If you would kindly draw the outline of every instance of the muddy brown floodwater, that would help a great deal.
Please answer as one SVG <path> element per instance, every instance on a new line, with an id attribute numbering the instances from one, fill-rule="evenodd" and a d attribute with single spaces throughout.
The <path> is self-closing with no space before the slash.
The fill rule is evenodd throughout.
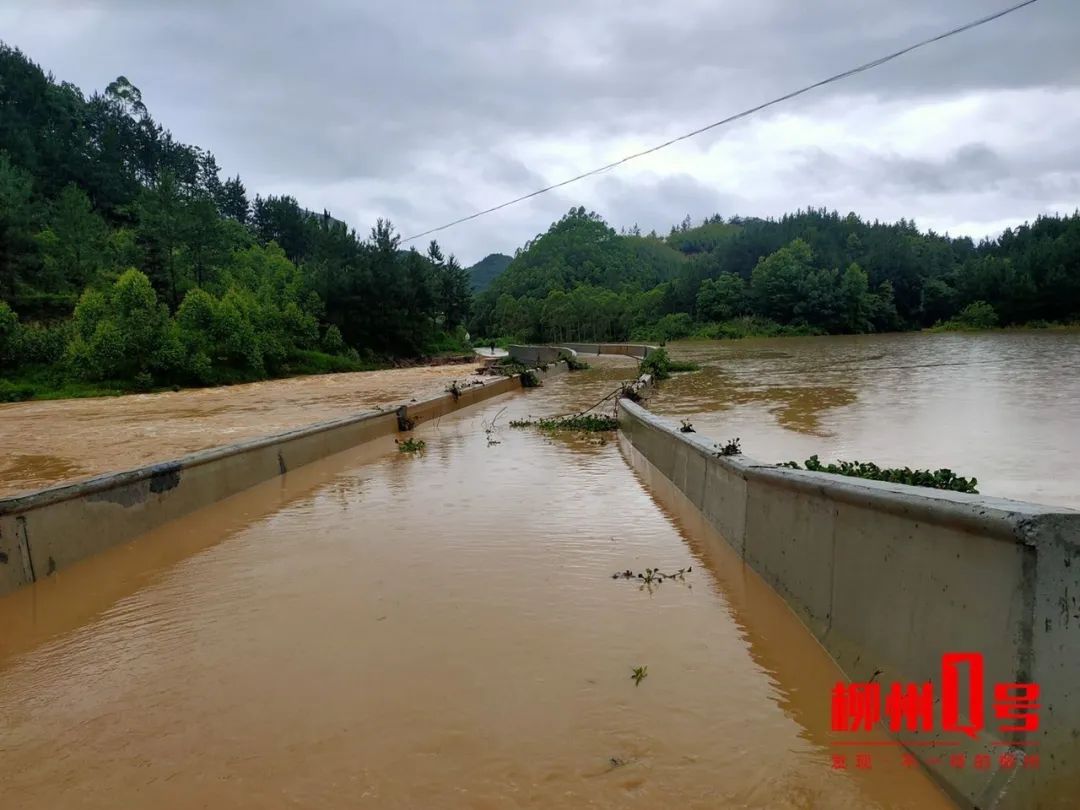
<path id="1" fill-rule="evenodd" d="M 289 378 L 241 385 L 119 397 L 41 401 L 0 405 L 0 497 L 175 458 L 191 452 L 279 432 L 381 406 L 390 409 L 414 397 L 441 395 L 449 381 L 473 379 L 474 364 L 435 366 Z"/>
<path id="2" fill-rule="evenodd" d="M 978 478 L 980 493 L 1080 509 L 1080 332 L 1035 331 L 937 334 L 925 333 L 672 343 L 669 348 L 674 356 L 694 360 L 703 367 L 699 372 L 678 375 L 663 384 L 648 405 L 656 413 L 689 420 L 699 432 L 721 441 L 739 436 L 744 453 L 763 462 L 803 461 L 815 453 L 825 462 L 838 459 L 871 461 L 883 466 L 951 469 L 960 475 Z"/>
<path id="3" fill-rule="evenodd" d="M 562 412 L 593 403 L 634 370 L 608 365 L 548 380 L 542 389 L 501 396 L 418 429 L 428 448 L 416 458 L 396 452 L 389 436 L 286 474 L 0 599 L 0 792 L 4 806 L 23 808 L 521 808 L 934 808 L 951 806 L 921 771 L 903 767 L 897 749 L 875 748 L 867 768 L 834 769 L 829 734 L 829 691 L 840 673 L 789 610 L 634 452 L 612 439 L 552 438 L 508 426 L 509 419 Z M 694 569 L 684 579 L 649 589 L 611 574 L 650 567 Z M 636 686 L 631 669 L 642 666 L 648 675 Z"/>

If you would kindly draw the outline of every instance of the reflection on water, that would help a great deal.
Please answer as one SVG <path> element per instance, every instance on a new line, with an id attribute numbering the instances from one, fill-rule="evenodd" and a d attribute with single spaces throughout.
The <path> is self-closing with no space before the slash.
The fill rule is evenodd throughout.
<path id="1" fill-rule="evenodd" d="M 390 437 L 300 468 L 0 600 L 0 753 L 0 795 L 19 808 L 194 807 L 597 808 L 929 808 L 949 806 L 923 774 L 882 753 L 871 770 L 834 771 L 828 742 L 828 689 L 838 676 L 828 658 L 787 609 L 639 458 L 628 467 L 617 444 L 558 440 L 507 427 L 509 419 L 581 409 L 613 389 L 612 372 L 598 369 L 552 379 L 540 390 L 503 397 L 419 428 L 428 450 L 415 457 L 396 452 Z M 612 571 L 693 567 L 686 588 L 670 583 L 649 591 L 611 577 Z M 635 665 L 649 668 L 640 687 L 629 678 Z"/>
<path id="2" fill-rule="evenodd" d="M 818 385 L 795 386 L 789 385 L 762 385 L 726 373 L 714 366 L 704 366 L 700 372 L 678 375 L 664 385 L 662 413 L 673 416 L 696 415 L 706 402 L 716 412 L 723 412 L 741 406 L 750 406 L 771 416 L 785 429 L 816 436 L 830 435 L 822 429 L 822 417 L 828 409 L 850 404 L 857 398 L 854 391 L 845 387 Z"/>
<path id="3" fill-rule="evenodd" d="M 678 376 L 662 384 L 648 406 L 658 413 L 690 420 L 698 431 L 722 441 L 738 436 L 747 455 L 765 461 L 803 460 L 816 453 L 823 459 L 868 460 L 884 466 L 947 468 L 978 479 L 980 493 L 1080 508 L 1080 333 L 1003 332 L 970 334 L 904 334 L 675 343 L 669 346 L 673 356 L 698 361 L 703 371 Z"/>

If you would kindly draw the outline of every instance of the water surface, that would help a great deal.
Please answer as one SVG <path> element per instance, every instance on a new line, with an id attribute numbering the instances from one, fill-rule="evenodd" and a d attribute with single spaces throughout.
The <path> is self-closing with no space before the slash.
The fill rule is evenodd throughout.
<path id="1" fill-rule="evenodd" d="M 648 406 L 657 413 L 689 420 L 697 431 L 723 442 L 739 436 L 744 453 L 763 462 L 803 461 L 815 453 L 825 462 L 838 459 L 872 461 L 882 466 L 951 469 L 961 475 L 977 478 L 984 494 L 1080 508 L 1080 333 L 1036 332 L 922 333 L 673 343 L 669 347 L 673 356 L 695 360 L 704 367 L 700 372 L 680 375 L 662 384 Z"/>
<path id="2" fill-rule="evenodd" d="M 931 808 L 950 805 L 920 771 L 902 768 L 898 751 L 881 749 L 869 770 L 834 771 L 828 733 L 828 691 L 840 674 L 787 608 L 633 451 L 594 437 L 556 439 L 506 427 L 510 419 L 577 409 L 602 398 L 634 365 L 604 367 L 551 380 L 540 390 L 503 396 L 418 429 L 428 448 L 417 458 L 398 453 L 389 437 L 286 474 L 0 600 L 0 792 L 6 806 L 25 808 L 201 807 L 438 808 Z M 650 567 L 693 569 L 685 580 L 649 589 L 610 575 Z M 649 667 L 639 686 L 629 677 L 634 666 Z"/>

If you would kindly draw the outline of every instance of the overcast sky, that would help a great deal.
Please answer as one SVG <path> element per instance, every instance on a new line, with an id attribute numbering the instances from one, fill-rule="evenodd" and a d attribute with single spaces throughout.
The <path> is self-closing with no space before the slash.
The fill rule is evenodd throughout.
<path id="1" fill-rule="evenodd" d="M 388 217 L 406 234 L 428 229 L 693 129 L 938 32 L 1013 4 L 1013 0 L 595 0 L 351 0 L 185 0 L 0 0 L 0 38 L 89 94 L 122 73 L 140 88 L 151 114 L 182 140 L 214 151 L 225 174 L 241 174 L 250 194 L 290 193 L 308 208 L 330 211 L 365 234 L 377 216 Z M 688 214 L 696 221 L 710 214 L 773 216 L 804 206 L 822 206 L 882 219 L 913 218 L 920 227 L 981 237 L 1045 212 L 1072 212 L 1080 195 L 1080 1 L 1041 0 L 1015 14 L 615 170 L 438 234 L 441 244 L 468 264 L 495 250 L 510 253 L 576 204 L 595 209 L 613 225 L 665 230 Z"/>

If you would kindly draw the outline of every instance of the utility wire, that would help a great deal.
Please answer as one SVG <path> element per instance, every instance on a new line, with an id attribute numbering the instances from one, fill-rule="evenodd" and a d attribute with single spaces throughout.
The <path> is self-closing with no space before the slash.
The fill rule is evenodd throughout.
<path id="1" fill-rule="evenodd" d="M 592 176 L 608 171 L 630 161 L 658 151 L 679 142 L 746 117 L 829 84 L 875 68 L 925 46 L 967 31 L 998 19 L 1033 4 L 1039 0 L 1027 0 L 1018 4 L 924 40 L 887 55 L 806 86 L 716 122 L 712 123 L 639 152 L 631 154 L 613 162 L 486 209 L 482 210 L 440 226 L 406 237 L 401 241 L 406 242 L 432 234 L 491 213 Z"/>

